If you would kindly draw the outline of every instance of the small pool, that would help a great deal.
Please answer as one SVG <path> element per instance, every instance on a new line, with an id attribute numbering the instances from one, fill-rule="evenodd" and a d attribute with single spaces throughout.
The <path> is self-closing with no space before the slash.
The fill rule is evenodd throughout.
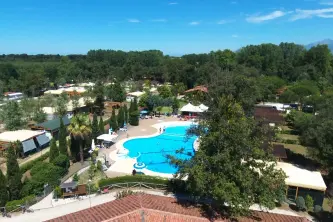
<path id="1" fill-rule="evenodd" d="M 140 138 L 129 140 L 123 144 L 124 147 L 129 150 L 128 156 L 132 158 L 138 157 L 137 161 L 145 164 L 147 169 L 155 172 L 162 173 L 174 173 L 178 170 L 176 168 L 168 163 L 167 155 L 171 155 L 175 156 L 180 159 L 187 159 L 191 157 L 189 154 L 193 155 L 194 153 L 193 144 L 196 138 L 195 136 L 191 137 L 186 136 L 187 129 L 189 129 L 190 125 L 188 126 L 180 126 L 170 127 L 166 128 L 165 132 L 157 136 L 148 138 Z M 184 148 L 184 154 L 180 154 L 176 152 L 178 150 L 182 148 Z"/>

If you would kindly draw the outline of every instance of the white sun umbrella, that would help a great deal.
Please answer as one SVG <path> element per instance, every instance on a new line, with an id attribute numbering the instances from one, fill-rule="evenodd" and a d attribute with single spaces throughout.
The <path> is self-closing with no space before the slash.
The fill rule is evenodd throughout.
<path id="1" fill-rule="evenodd" d="M 95 143 L 94 139 L 92 139 L 91 150 L 95 150 Z"/>

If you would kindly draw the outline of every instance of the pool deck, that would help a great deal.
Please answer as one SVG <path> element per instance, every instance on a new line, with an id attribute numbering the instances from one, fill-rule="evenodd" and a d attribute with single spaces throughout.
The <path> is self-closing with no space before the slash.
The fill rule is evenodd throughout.
<path id="1" fill-rule="evenodd" d="M 129 127 L 128 132 L 121 132 L 115 144 L 109 149 L 104 149 L 100 151 L 104 153 L 108 156 L 108 159 L 112 161 L 110 162 L 114 162 L 110 168 L 105 172 L 108 177 L 113 177 L 123 175 L 131 175 L 133 170 L 133 166 L 136 162 L 136 158 L 131 158 L 119 157 L 119 153 L 126 153 L 126 149 L 124 149 L 123 144 L 128 140 L 136 138 L 146 138 L 156 136 L 160 134 L 159 131 L 160 128 L 176 125 L 189 125 L 193 122 L 187 121 L 181 121 L 175 117 L 160 117 L 162 118 L 146 119 L 140 120 L 139 126 Z M 174 174 L 159 173 L 145 169 L 139 170 L 147 175 L 164 177 L 165 178 L 172 178 Z"/>

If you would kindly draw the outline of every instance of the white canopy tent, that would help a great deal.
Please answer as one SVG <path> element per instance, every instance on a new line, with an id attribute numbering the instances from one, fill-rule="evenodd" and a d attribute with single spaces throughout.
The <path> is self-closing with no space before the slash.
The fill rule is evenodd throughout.
<path id="1" fill-rule="evenodd" d="M 195 106 L 190 103 L 188 103 L 188 104 L 182 107 L 180 111 L 183 112 L 197 113 L 201 113 L 204 111 L 198 107 L 200 106 Z"/>
<path id="2" fill-rule="evenodd" d="M 119 136 L 115 134 L 114 135 L 108 134 L 103 134 L 99 136 L 98 135 L 97 139 L 100 140 L 111 142 Z"/>
<path id="3" fill-rule="evenodd" d="M 204 105 L 205 104 L 200 104 L 199 107 L 201 110 L 206 111 L 210 108 Z"/>

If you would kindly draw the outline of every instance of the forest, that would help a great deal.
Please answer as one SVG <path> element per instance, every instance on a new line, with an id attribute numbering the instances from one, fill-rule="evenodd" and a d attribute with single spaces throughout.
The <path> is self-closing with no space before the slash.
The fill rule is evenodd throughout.
<path id="1" fill-rule="evenodd" d="M 211 79 L 206 77 L 222 72 L 229 72 L 234 76 L 240 76 L 252 82 L 260 92 L 257 99 L 270 99 L 270 93 L 283 86 L 300 84 L 314 87 L 322 93 L 330 89 L 333 82 L 333 64 L 332 55 L 327 45 L 319 45 L 307 50 L 303 46 L 292 43 L 282 43 L 278 45 L 271 44 L 251 45 L 242 48 L 236 52 L 225 49 L 203 54 L 188 54 L 181 57 L 173 57 L 165 55 L 161 51 L 153 50 L 139 52 L 135 51 L 128 52 L 111 50 L 91 50 L 85 55 L 30 55 L 24 54 L 16 55 L 12 54 L 0 56 L 0 88 L 2 92 L 11 91 L 20 91 L 29 96 L 36 96 L 44 89 L 67 83 L 83 82 L 100 80 L 106 82 L 117 81 L 121 82 L 126 80 L 141 81 L 147 79 L 160 82 L 183 83 L 187 89 L 197 85 L 207 84 Z M 287 99 L 296 97 L 290 91 L 283 98 Z"/>

